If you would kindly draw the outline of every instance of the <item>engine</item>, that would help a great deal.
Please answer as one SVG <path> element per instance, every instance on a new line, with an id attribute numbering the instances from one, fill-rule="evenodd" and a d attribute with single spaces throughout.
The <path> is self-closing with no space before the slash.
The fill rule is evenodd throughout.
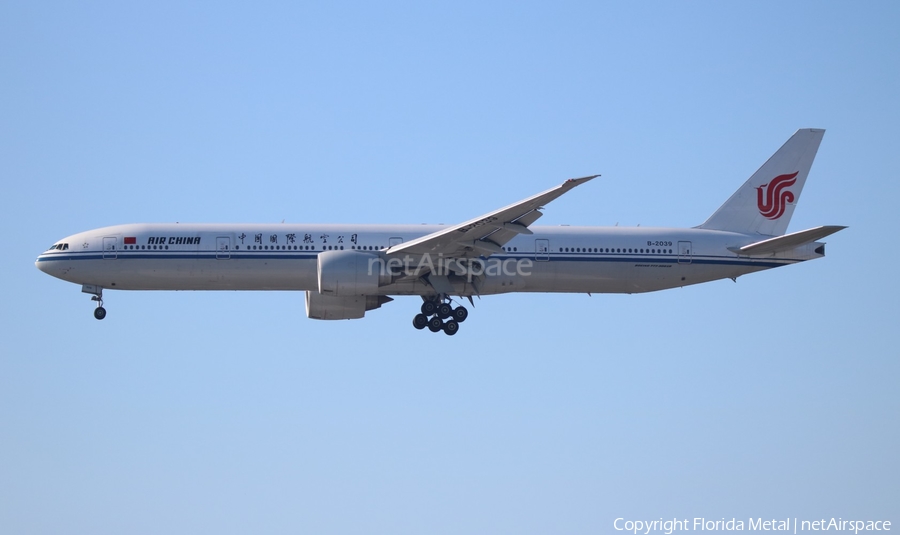
<path id="1" fill-rule="evenodd" d="M 391 275 L 383 268 L 383 264 L 378 255 L 364 252 L 352 251 L 325 251 L 318 255 L 317 273 L 319 292 L 306 291 L 306 310 L 308 318 L 329 320 L 340 319 L 356 319 L 364 317 L 366 311 L 378 308 L 383 304 L 392 300 L 390 297 L 376 295 L 378 288 L 391 283 Z"/>
<path id="2" fill-rule="evenodd" d="M 334 296 L 306 291 L 306 313 L 308 318 L 325 320 L 356 319 L 364 317 L 366 311 L 378 308 L 383 304 L 394 300 L 387 296 L 364 295 L 356 296 Z"/>
<path id="3" fill-rule="evenodd" d="M 391 283 L 391 275 L 385 270 L 383 261 L 375 254 L 356 251 L 326 251 L 319 254 L 317 269 L 319 293 L 324 295 L 339 296 L 355 296 L 375 294 L 380 287 Z"/>

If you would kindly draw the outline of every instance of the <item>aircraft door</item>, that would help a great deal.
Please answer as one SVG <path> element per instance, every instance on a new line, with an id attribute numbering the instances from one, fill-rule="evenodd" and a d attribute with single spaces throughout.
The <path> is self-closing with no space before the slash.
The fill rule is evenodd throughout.
<path id="1" fill-rule="evenodd" d="M 403 242 L 403 238 L 401 237 L 393 237 L 389 238 L 389 247 L 391 247 L 402 244 Z"/>
<path id="2" fill-rule="evenodd" d="M 690 264 L 692 261 L 692 243 L 689 241 L 678 241 L 678 263 L 683 264 Z"/>
<path id="3" fill-rule="evenodd" d="M 117 237 L 103 237 L 103 259 L 117 259 Z"/>
<path id="4" fill-rule="evenodd" d="M 550 250 L 549 245 L 549 239 L 535 239 L 535 261 L 549 261 L 549 254 Z"/>
<path id="5" fill-rule="evenodd" d="M 231 241 L 230 237 L 216 237 L 216 259 L 230 259 L 230 249 Z"/>

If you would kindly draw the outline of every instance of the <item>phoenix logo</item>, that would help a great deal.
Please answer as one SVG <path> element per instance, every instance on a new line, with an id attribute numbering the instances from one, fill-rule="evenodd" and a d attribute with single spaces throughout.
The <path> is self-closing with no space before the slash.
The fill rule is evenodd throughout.
<path id="1" fill-rule="evenodd" d="M 783 214 L 788 203 L 792 203 L 795 199 L 794 195 L 788 188 L 795 184 L 798 171 L 791 174 L 786 174 L 777 176 L 767 184 L 757 187 L 758 207 L 761 215 L 769 219 L 774 220 L 780 218 Z"/>

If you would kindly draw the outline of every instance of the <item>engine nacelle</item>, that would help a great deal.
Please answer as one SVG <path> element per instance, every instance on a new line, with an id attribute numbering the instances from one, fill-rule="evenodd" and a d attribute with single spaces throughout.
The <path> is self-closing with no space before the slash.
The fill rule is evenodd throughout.
<path id="1" fill-rule="evenodd" d="M 379 287 L 390 284 L 392 276 L 383 269 L 383 263 L 376 254 L 350 250 L 351 251 L 326 251 L 318 254 L 317 270 L 319 294 L 330 296 L 362 296 L 376 294 Z"/>
<path id="2" fill-rule="evenodd" d="M 308 318 L 325 320 L 358 319 L 363 317 L 366 311 L 378 308 L 384 303 L 392 301 L 392 298 L 385 296 L 365 295 L 339 296 L 325 295 L 315 292 L 306 291 L 306 313 Z"/>

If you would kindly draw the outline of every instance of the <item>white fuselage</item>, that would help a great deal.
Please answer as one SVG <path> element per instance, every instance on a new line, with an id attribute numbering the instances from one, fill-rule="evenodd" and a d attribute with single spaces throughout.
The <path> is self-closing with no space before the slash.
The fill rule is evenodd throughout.
<path id="1" fill-rule="evenodd" d="M 389 247 L 442 230 L 440 225 L 164 224 L 133 224 L 101 228 L 69 236 L 38 257 L 35 265 L 44 272 L 73 283 L 123 290 L 283 290 L 318 291 L 317 255 L 330 250 L 357 250 L 384 257 Z M 452 281 L 454 294 L 464 296 L 519 292 L 634 293 L 653 291 L 727 278 L 824 256 L 815 250 L 822 244 L 812 243 L 762 258 L 742 256 L 730 250 L 761 240 L 759 235 L 701 229 L 596 227 L 531 227 L 533 235 L 519 235 L 504 245 L 503 251 L 490 256 L 478 281 L 456 276 Z M 379 287 L 376 295 L 430 295 L 435 289 L 416 277 L 397 277 L 395 282 Z"/>
<path id="2" fill-rule="evenodd" d="M 455 335 L 469 311 L 452 298 L 518 292 L 615 293 L 647 292 L 723 279 L 824 256 L 824 245 L 815 241 L 847 227 L 826 225 L 784 234 L 824 132 L 820 129 L 800 129 L 705 222 L 695 228 L 545 227 L 534 225 L 548 203 L 600 175 L 569 179 L 545 191 L 455 225 L 179 224 L 135 224 L 107 227 L 77 234 L 59 241 L 38 257 L 36 267 L 49 274 L 77 284 L 97 302 L 94 318 L 104 320 L 103 290 L 305 290 L 307 317 L 322 320 L 359 319 L 400 295 L 420 295 L 424 300 L 412 321 L 415 328 Z"/>

